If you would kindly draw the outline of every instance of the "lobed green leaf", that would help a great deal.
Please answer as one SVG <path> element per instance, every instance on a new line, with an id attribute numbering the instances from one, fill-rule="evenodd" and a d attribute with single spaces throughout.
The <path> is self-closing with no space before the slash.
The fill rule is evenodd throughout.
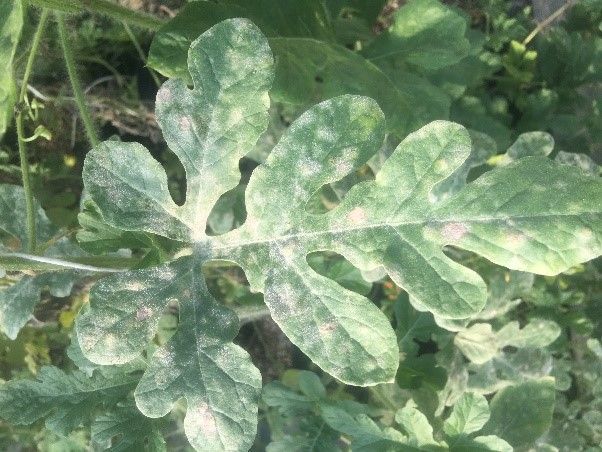
<path id="1" fill-rule="evenodd" d="M 237 329 L 235 315 L 212 299 L 201 273 L 201 266 L 213 259 L 234 261 L 243 268 L 253 291 L 262 291 L 271 315 L 283 331 L 316 364 L 346 384 L 367 385 L 393 381 L 399 361 L 398 342 L 387 318 L 366 298 L 317 273 L 308 262 L 308 254 L 333 250 L 363 272 L 385 271 L 410 294 L 413 305 L 444 319 L 464 319 L 482 310 L 487 298 L 485 282 L 475 273 L 447 256 L 443 247 L 450 245 L 478 253 L 494 262 L 516 270 L 555 274 L 600 254 L 602 184 L 573 167 L 559 165 L 543 157 L 527 157 L 490 172 L 466 185 L 466 160 L 471 156 L 471 138 L 463 126 L 438 120 L 405 137 L 374 178 L 353 186 L 338 206 L 323 214 L 310 213 L 306 207 L 312 196 L 326 184 L 337 181 L 365 163 L 382 144 L 387 127 L 383 113 L 373 99 L 349 94 L 314 105 L 290 125 L 267 159 L 252 174 L 245 192 L 246 222 L 235 230 L 215 237 L 204 234 L 211 209 L 221 195 L 238 184 L 238 160 L 251 149 L 267 126 L 268 90 L 273 78 L 273 61 L 267 39 L 246 19 L 229 19 L 207 30 L 189 49 L 188 67 L 195 87 L 191 90 L 181 80 L 169 80 L 157 95 L 157 118 L 167 142 L 185 167 L 187 180 L 186 202 L 177 206 L 168 194 L 166 173 L 141 145 L 106 141 L 88 154 L 84 166 L 84 185 L 109 227 L 130 231 L 144 231 L 188 244 L 186 255 L 166 264 L 111 276 L 96 285 L 91 294 L 91 309 L 78 319 L 77 330 L 83 352 L 93 361 L 106 364 L 132 360 L 155 333 L 162 310 L 170 303 L 179 305 L 180 325 L 171 340 L 154 354 L 136 392 L 137 406 L 149 417 L 163 417 L 182 396 L 187 401 L 186 434 L 197 450 L 239 449 L 250 446 L 254 436 L 260 378 L 245 352 L 231 344 Z M 455 177 L 462 172 L 447 197 L 432 193 L 441 182 Z"/>

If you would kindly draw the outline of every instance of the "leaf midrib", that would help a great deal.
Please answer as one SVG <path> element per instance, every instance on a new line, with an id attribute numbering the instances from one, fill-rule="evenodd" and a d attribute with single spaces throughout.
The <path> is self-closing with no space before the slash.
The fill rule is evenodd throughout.
<path id="1" fill-rule="evenodd" d="M 499 217 L 493 216 L 470 218 L 457 217 L 437 218 L 426 218 L 421 220 L 390 222 L 368 223 L 355 226 L 345 227 L 341 227 L 333 229 L 317 231 L 303 231 L 270 237 L 253 238 L 249 240 L 243 240 L 235 241 L 229 240 L 232 233 L 227 233 L 221 236 L 208 237 L 198 242 L 209 242 L 213 250 L 223 250 L 247 246 L 288 241 L 296 238 L 300 239 L 312 237 L 326 236 L 342 234 L 356 231 L 404 226 L 417 226 L 440 225 L 452 222 L 469 224 L 476 223 L 483 223 L 499 221 L 533 219 L 559 217 L 578 217 L 582 215 L 601 215 L 602 212 L 594 211 L 582 211 L 575 213 L 545 213 L 537 214 Z M 244 228 L 244 224 L 240 228 Z"/>

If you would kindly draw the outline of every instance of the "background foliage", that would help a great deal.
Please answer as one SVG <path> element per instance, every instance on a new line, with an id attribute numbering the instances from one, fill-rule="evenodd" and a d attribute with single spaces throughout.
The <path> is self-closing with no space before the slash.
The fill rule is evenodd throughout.
<path id="1" fill-rule="evenodd" d="M 218 173 L 225 181 L 204 197 L 203 235 L 222 244 L 248 219 L 260 219 L 273 237 L 287 221 L 300 221 L 291 200 L 274 196 L 246 206 L 245 192 L 268 193 L 280 175 L 263 176 L 255 169 L 267 160 L 270 167 L 295 165 L 295 148 L 319 123 L 302 130 L 303 113 L 319 111 L 315 104 L 342 95 L 368 96 L 377 102 L 366 106 L 347 96 L 325 103 L 337 112 L 327 127 L 371 151 L 344 174 L 318 183 L 304 210 L 317 215 L 362 199 L 380 200 L 378 192 L 350 188 L 391 167 L 397 145 L 420 157 L 437 146 L 425 141 L 433 128 L 471 154 L 458 171 L 428 192 L 430 201 L 452 209 L 482 173 L 494 181 L 525 167 L 521 177 L 478 194 L 486 209 L 520 186 L 546 185 L 546 208 L 569 212 L 574 198 L 598 214 L 586 223 L 595 231 L 600 228 L 599 163 L 602 158 L 601 130 L 602 1 L 584 0 L 558 5 L 557 21 L 538 19 L 537 2 L 492 0 L 439 1 L 327 0 L 112 1 L 8 0 L 0 6 L 0 107 L 0 378 L 0 447 L 4 450 L 192 450 L 217 450 L 228 446 L 210 442 L 202 405 L 197 404 L 197 374 L 170 391 L 173 407 L 156 395 L 149 378 L 163 375 L 157 357 L 173 343 L 182 344 L 177 356 L 188 356 L 190 315 L 178 301 L 191 284 L 200 294 L 198 305 L 213 315 L 208 335 L 228 352 L 221 368 L 244 373 L 251 383 L 219 387 L 220 400 L 212 407 L 244 418 L 245 433 L 231 435 L 230 449 L 329 451 L 333 450 L 592 451 L 602 447 L 602 348 L 600 260 L 588 261 L 600 240 L 594 236 L 587 256 L 574 257 L 565 246 L 562 263 L 533 264 L 507 261 L 500 250 L 464 243 L 457 229 L 446 231 L 457 243 L 446 242 L 445 256 L 477 273 L 487 285 L 483 308 L 459 312 L 447 294 L 440 301 L 422 285 L 401 290 L 390 277 L 358 260 L 348 261 L 338 247 L 309 254 L 303 264 L 338 283 L 333 293 L 371 300 L 357 315 L 382 326 L 383 341 L 355 334 L 358 352 L 345 355 L 339 345 L 311 350 L 309 318 L 306 328 L 269 312 L 286 288 L 276 284 L 264 300 L 259 276 L 270 272 L 238 254 L 243 269 L 221 260 L 204 264 L 202 284 L 189 274 L 181 257 L 197 238 L 183 240 L 180 226 L 154 230 L 130 227 L 148 208 L 103 192 L 106 168 L 133 183 L 165 168 L 168 192 L 179 207 L 194 199 L 194 180 L 181 150 L 183 137 L 169 102 L 154 101 L 165 78 L 171 89 L 206 80 L 190 70 L 189 46 L 204 32 L 227 18 L 248 18 L 261 30 L 243 39 L 249 49 L 232 47 L 248 60 L 217 78 L 262 65 L 259 48 L 274 55 L 273 73 L 252 80 L 253 91 L 236 95 L 221 111 L 229 114 L 231 105 L 263 110 L 262 126 L 234 124 L 246 146 L 239 164 L 240 182 L 229 167 Z M 377 368 L 369 387 L 342 383 L 366 384 L 363 354 L 371 348 L 393 350 Z M 377 119 L 371 136 L 346 125 L 352 111 Z M 254 437 L 253 405 L 245 406 L 246 392 L 259 401 L 258 430 Z M 561 243 L 560 223 L 542 233 L 547 243 Z M 119 141 L 138 141 L 136 160 L 122 161 L 127 146 Z M 179 275 L 176 283 L 161 287 L 160 272 Z M 355 356 L 339 374 L 332 360 Z M 207 370 L 223 357 L 221 349 L 206 362 L 199 367 Z M 553 159 L 564 166 L 563 173 L 544 172 Z M 213 99 L 205 86 L 206 99 L 194 111 L 201 115 Z M 170 368 L 190 372 L 190 362 L 170 362 Z M 124 323 L 114 331 L 107 327 L 118 312 Z M 224 53 L 225 38 L 216 40 L 214 58 Z M 294 173 L 275 185 L 281 193 L 294 177 Z M 105 339 L 121 331 L 127 332 L 116 345 Z M 576 224 L 561 223 L 575 240 Z M 104 341 L 99 354 L 89 340 Z M 29 172 L 30 187 L 22 183 L 23 171 Z M 37 199 L 28 205 L 28 191 Z M 35 220 L 33 247 L 30 225 Z M 89 152 L 101 140 L 110 140 Z"/>

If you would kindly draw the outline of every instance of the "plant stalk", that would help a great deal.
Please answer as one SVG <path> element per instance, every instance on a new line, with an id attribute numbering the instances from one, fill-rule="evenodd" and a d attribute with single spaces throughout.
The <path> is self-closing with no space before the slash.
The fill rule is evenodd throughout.
<path id="1" fill-rule="evenodd" d="M 565 12 L 569 8 L 573 5 L 573 1 L 569 0 L 544 20 L 537 25 L 527 37 L 523 40 L 522 44 L 526 46 L 528 44 L 544 29 Z"/>
<path id="2" fill-rule="evenodd" d="M 142 48 L 135 35 L 132 31 L 128 24 L 124 20 L 123 25 L 139 56 L 143 63 L 147 65 L 147 61 L 146 56 Z M 149 72 L 157 88 L 161 88 L 161 82 L 157 75 L 153 69 L 147 66 Z"/>
<path id="3" fill-rule="evenodd" d="M 109 0 L 30 0 L 31 3 L 38 6 L 52 9 L 56 11 L 68 12 L 72 13 L 84 10 L 89 12 L 102 14 L 108 16 L 117 21 L 124 21 L 130 25 L 156 31 L 165 23 L 160 19 L 152 15 L 129 9 Z"/>
<path id="4" fill-rule="evenodd" d="M 35 204 L 31 185 L 30 172 L 23 123 L 23 109 L 27 104 L 27 87 L 36 55 L 48 18 L 49 11 L 44 9 L 41 14 L 34 36 L 26 64 L 25 71 L 22 81 L 18 99 L 20 105 L 15 119 L 16 125 L 18 147 L 22 177 L 22 182 L 25 195 L 26 212 L 27 232 L 28 241 L 26 250 L 30 253 L 35 253 L 36 245 Z"/>
<path id="5" fill-rule="evenodd" d="M 90 113 L 85 101 L 83 90 L 77 74 L 75 62 L 72 49 L 69 40 L 66 29 L 63 13 L 57 12 L 55 14 L 57 22 L 59 38 L 63 52 L 68 75 L 70 80 L 75 100 L 83 123 L 87 138 L 92 146 L 97 146 L 100 141 Z"/>

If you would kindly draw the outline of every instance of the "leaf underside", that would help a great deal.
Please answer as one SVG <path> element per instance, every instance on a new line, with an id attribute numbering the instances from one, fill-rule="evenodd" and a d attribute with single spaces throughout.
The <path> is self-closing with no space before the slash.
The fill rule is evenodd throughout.
<path id="1" fill-rule="evenodd" d="M 187 172 L 186 202 L 179 206 L 170 198 L 165 171 L 146 149 L 135 143 L 104 142 L 87 155 L 83 175 L 86 189 L 109 225 L 122 230 L 148 232 L 189 244 L 190 253 L 164 265 L 113 275 L 96 284 L 91 292 L 90 309 L 78 319 L 77 330 L 83 352 L 92 361 L 103 364 L 123 363 L 136 357 L 153 336 L 165 306 L 177 302 L 181 320 L 176 335 L 151 357 L 149 367 L 135 392 L 137 407 L 149 417 L 164 416 L 182 396 L 187 401 L 186 434 L 196 450 L 236 450 L 250 447 L 255 435 L 260 376 L 244 350 L 231 343 L 238 329 L 236 316 L 211 298 L 200 268 L 211 259 L 230 260 L 242 266 L 253 291 L 262 291 L 273 318 L 289 338 L 320 367 L 342 381 L 354 385 L 372 385 L 393 380 L 399 361 L 396 337 L 386 317 L 369 300 L 316 273 L 307 262 L 307 255 L 316 251 L 337 251 L 363 272 L 384 269 L 397 284 L 411 294 L 413 302 L 442 318 L 459 319 L 471 316 L 484 306 L 487 294 L 485 283 L 476 273 L 450 259 L 442 250 L 447 244 L 471 251 L 512 269 L 552 275 L 600 254 L 602 183 L 572 167 L 558 165 L 544 157 L 528 157 L 488 173 L 468 185 L 456 175 L 471 152 L 471 139 L 463 126 L 438 120 L 407 136 L 383 165 L 374 180 L 355 185 L 338 206 L 323 215 L 306 212 L 306 202 L 325 184 L 337 181 L 365 163 L 382 144 L 386 129 L 384 116 L 374 99 L 348 94 L 317 104 L 298 118 L 288 129 L 263 165 L 254 170 L 245 193 L 247 219 L 240 228 L 219 236 L 206 236 L 207 218 L 219 197 L 239 183 L 238 160 L 250 151 L 268 124 L 268 90 L 273 80 L 274 64 L 268 41 L 252 23 L 244 19 L 228 19 L 205 32 L 190 47 L 188 65 L 195 89 L 176 79 L 166 82 L 157 95 L 156 115 L 167 142 Z M 456 178 L 450 196 L 433 196 L 434 189 L 450 178 Z"/>

